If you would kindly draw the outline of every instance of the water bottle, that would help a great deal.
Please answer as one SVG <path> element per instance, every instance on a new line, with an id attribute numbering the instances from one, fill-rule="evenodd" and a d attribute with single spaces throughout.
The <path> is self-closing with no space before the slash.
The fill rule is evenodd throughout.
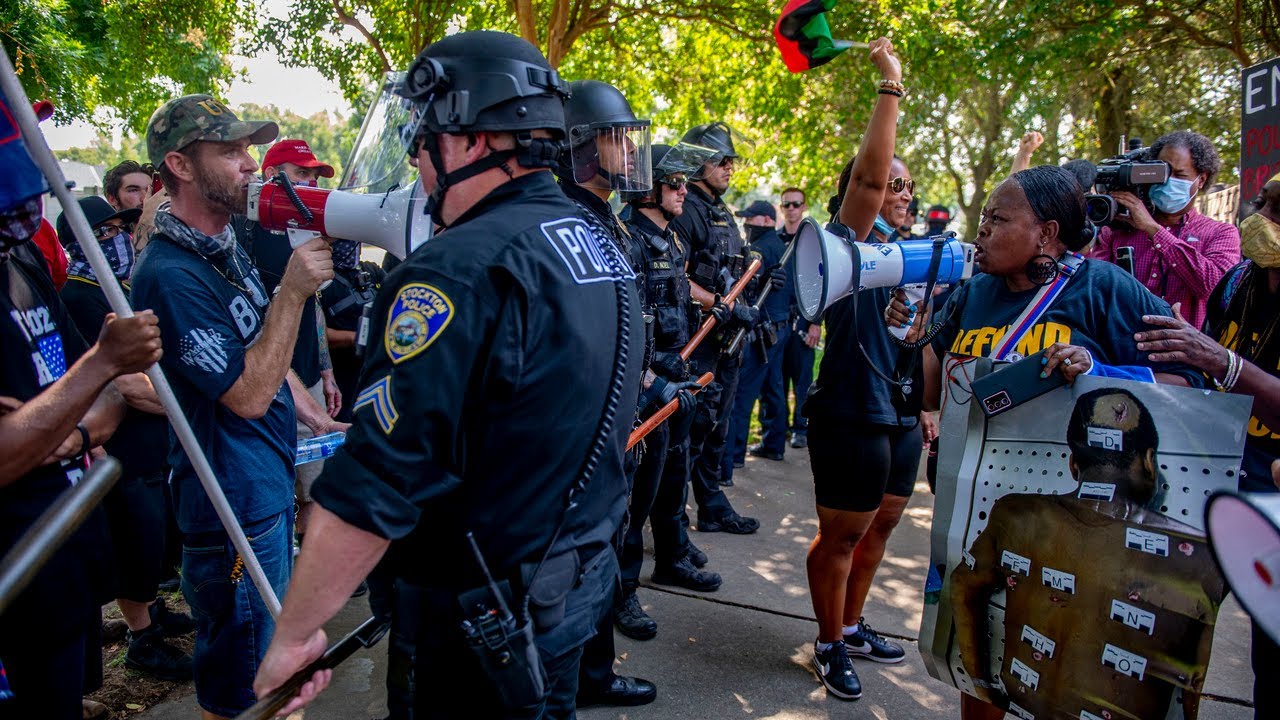
<path id="1" fill-rule="evenodd" d="M 322 460 L 331 456 L 335 453 L 337 448 L 345 442 L 345 432 L 334 432 L 327 434 L 310 438 L 297 443 L 295 466 L 298 466 Z"/>

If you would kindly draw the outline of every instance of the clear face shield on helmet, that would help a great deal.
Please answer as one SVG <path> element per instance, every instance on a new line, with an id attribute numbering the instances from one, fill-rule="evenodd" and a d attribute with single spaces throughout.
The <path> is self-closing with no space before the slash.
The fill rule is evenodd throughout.
<path id="1" fill-rule="evenodd" d="M 403 85 L 405 72 L 387 72 L 366 114 L 338 189 L 355 192 L 380 193 L 399 187 L 405 187 L 416 180 L 419 171 L 411 165 L 406 154 L 419 120 L 414 103 L 396 93 Z"/>
<path id="2" fill-rule="evenodd" d="M 750 155 L 754 149 L 754 143 L 724 122 L 713 122 L 704 127 L 701 132 L 692 137 L 687 134 L 683 142 L 714 150 L 714 155 L 705 161 L 703 165 L 690 179 L 701 181 L 710 170 L 728 165 L 740 166 L 746 156 Z"/>
<path id="3" fill-rule="evenodd" d="M 652 169 L 655 182 L 663 183 L 666 179 L 681 175 L 690 180 L 704 165 L 717 155 L 717 150 L 710 148 L 682 142 L 674 146 L 658 160 L 658 164 Z"/>
<path id="4" fill-rule="evenodd" d="M 635 123 L 598 126 L 594 125 L 580 125 L 569 128 L 570 152 L 574 182 L 581 185 L 604 187 L 625 192 L 647 192 L 653 188 L 650 158 L 650 128 L 647 120 Z"/>

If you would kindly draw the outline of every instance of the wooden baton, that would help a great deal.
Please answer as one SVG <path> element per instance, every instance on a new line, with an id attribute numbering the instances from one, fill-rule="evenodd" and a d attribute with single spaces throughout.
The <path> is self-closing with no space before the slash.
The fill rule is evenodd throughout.
<path id="1" fill-rule="evenodd" d="M 746 270 L 737 282 L 733 285 L 728 294 L 720 300 L 727 306 L 734 302 L 761 266 L 761 260 L 757 257 L 751 261 Z M 712 314 L 703 323 L 697 332 L 679 353 L 681 359 L 687 361 L 696 348 L 715 326 L 717 321 Z"/>
<path id="2" fill-rule="evenodd" d="M 630 450 L 648 434 L 654 430 L 673 414 L 679 408 L 679 398 L 672 400 L 631 433 L 626 450 Z M 713 372 L 706 372 L 697 381 L 699 391 L 707 386 L 714 378 Z"/>

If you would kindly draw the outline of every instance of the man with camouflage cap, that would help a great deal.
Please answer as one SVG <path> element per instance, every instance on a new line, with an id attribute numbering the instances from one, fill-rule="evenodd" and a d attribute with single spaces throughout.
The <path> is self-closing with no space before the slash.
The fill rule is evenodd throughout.
<path id="1" fill-rule="evenodd" d="M 165 371 L 221 486 L 278 596 L 283 596 L 291 573 L 295 439 L 295 405 L 286 378 L 304 304 L 333 273 L 329 246 L 319 238 L 295 250 L 274 299 L 270 301 L 256 270 L 228 223 L 232 215 L 246 212 L 247 188 L 259 166 L 248 153 L 249 145 L 270 142 L 279 132 L 274 122 L 241 122 L 230 109 L 209 95 L 189 95 L 167 102 L 149 119 L 147 149 L 172 200 L 155 214 L 155 231 L 133 275 L 133 305 L 156 310 L 165 340 Z M 198 624 L 193 664 L 197 701 L 205 718 L 234 717 L 254 703 L 252 680 L 274 630 L 274 622 L 254 587 L 183 450 L 173 440 L 169 456 L 176 517 L 183 536 L 182 589 Z"/>

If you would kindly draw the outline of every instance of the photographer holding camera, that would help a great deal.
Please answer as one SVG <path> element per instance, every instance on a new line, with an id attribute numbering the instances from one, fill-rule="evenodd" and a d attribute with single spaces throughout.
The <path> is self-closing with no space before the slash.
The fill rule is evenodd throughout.
<path id="1" fill-rule="evenodd" d="M 1147 158 L 1167 163 L 1170 170 L 1169 180 L 1149 189 L 1150 208 L 1136 193 L 1116 190 L 1110 196 L 1129 213 L 1118 216 L 1117 221 L 1102 229 L 1088 257 L 1110 261 L 1132 255 L 1132 273 L 1153 293 L 1171 304 L 1180 303 L 1185 317 L 1196 328 L 1203 324 L 1207 299 L 1214 288 L 1229 269 L 1240 261 L 1240 234 L 1233 225 L 1216 221 L 1198 213 L 1193 206 L 1194 197 L 1212 182 L 1222 164 L 1217 152 L 1205 136 L 1190 131 L 1179 131 L 1161 136 L 1147 151 Z"/>

